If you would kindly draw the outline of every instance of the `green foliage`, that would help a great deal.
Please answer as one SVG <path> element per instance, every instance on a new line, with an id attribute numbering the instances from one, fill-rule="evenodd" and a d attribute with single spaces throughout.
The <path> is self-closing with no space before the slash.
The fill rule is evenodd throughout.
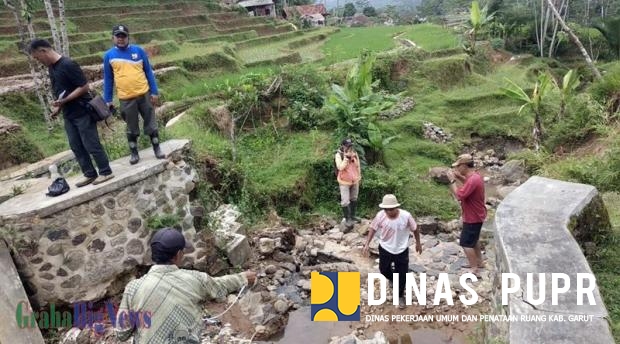
<path id="1" fill-rule="evenodd" d="M 172 228 L 180 228 L 181 217 L 176 214 L 157 214 L 152 216 L 147 219 L 147 226 L 150 230 L 155 231 L 160 229 L 169 227 Z"/>
<path id="2" fill-rule="evenodd" d="M 605 119 L 604 110 L 599 104 L 595 102 L 586 94 L 582 94 L 569 100 L 566 105 L 566 112 L 554 125 L 549 127 L 545 144 L 551 151 L 555 151 L 560 145 L 564 149 L 571 149 L 576 147 L 596 133 L 597 129 L 605 124 Z"/>
<path id="3" fill-rule="evenodd" d="M 18 165 L 25 162 L 36 162 L 44 157 L 40 149 L 21 132 L 8 132 L 0 135 L 0 168 L 6 168 L 14 165 Z"/>
<path id="4" fill-rule="evenodd" d="M 366 6 L 368 7 L 364 7 L 362 13 L 368 17 L 373 17 L 377 16 L 377 13 L 374 7 L 372 6 Z"/>
<path id="5" fill-rule="evenodd" d="M 343 17 L 351 17 L 356 13 L 356 9 L 354 4 L 352 3 L 346 3 L 344 7 Z"/>
<path id="6" fill-rule="evenodd" d="M 472 71 L 472 66 L 466 53 L 457 55 L 439 58 L 434 58 L 423 61 L 419 69 L 415 72 L 415 76 L 419 76 L 424 78 L 434 85 L 444 90 L 453 87 L 459 86 Z"/>
<path id="7" fill-rule="evenodd" d="M 618 107 L 617 103 L 620 96 L 618 90 L 620 90 L 620 63 L 614 63 L 607 69 L 600 80 L 596 80 L 590 85 L 589 91 L 593 98 L 601 104 L 604 105 L 609 113 L 613 114 L 617 113 Z"/>
<path id="8" fill-rule="evenodd" d="M 615 53 L 617 59 L 620 59 L 620 18 L 607 18 L 595 21 L 592 25 L 595 28 L 600 31 L 607 41 L 609 45 L 611 50 Z"/>
<path id="9" fill-rule="evenodd" d="M 310 66 L 296 67 L 285 68 L 282 72 L 282 95 L 286 98 L 288 105 L 283 113 L 289 119 L 289 127 L 294 130 L 307 130 L 315 127 L 321 122 L 321 114 L 320 110 L 323 106 L 326 90 L 326 79 L 321 73 L 317 73 L 316 69 Z"/>
<path id="10" fill-rule="evenodd" d="M 368 163 L 384 163 L 383 158 L 384 144 L 388 144 L 392 139 L 384 135 L 375 124 L 378 114 L 396 104 L 397 97 L 373 90 L 372 69 L 376 56 L 366 51 L 361 54 L 357 64 L 350 69 L 344 87 L 332 83 L 332 92 L 327 101 L 326 107 L 336 115 L 338 122 L 337 137 L 349 137 L 363 146 L 369 158 Z"/>

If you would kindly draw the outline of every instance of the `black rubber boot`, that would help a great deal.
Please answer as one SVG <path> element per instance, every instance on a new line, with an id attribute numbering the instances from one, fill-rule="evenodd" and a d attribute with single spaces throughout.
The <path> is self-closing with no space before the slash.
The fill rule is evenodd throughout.
<path id="1" fill-rule="evenodd" d="M 155 132 L 151 135 L 151 141 L 154 152 L 155 157 L 158 159 L 165 159 L 166 157 L 164 153 L 162 152 L 159 143 L 159 139 L 158 134 L 159 133 Z"/>
<path id="2" fill-rule="evenodd" d="M 132 135 L 127 133 L 127 137 L 130 150 L 130 159 L 129 161 L 131 165 L 137 164 L 140 159 L 138 151 L 137 136 Z"/>
<path id="3" fill-rule="evenodd" d="M 348 205 L 344 207 L 342 207 L 343 213 L 343 215 L 345 219 L 344 228 L 343 232 L 349 232 L 352 228 L 353 230 L 354 223 L 351 221 L 350 206 Z"/>
<path id="4" fill-rule="evenodd" d="M 357 201 L 357 200 L 353 201 L 350 201 L 349 207 L 350 215 L 351 219 L 356 223 L 361 223 L 361 219 L 355 216 L 356 215 Z"/>

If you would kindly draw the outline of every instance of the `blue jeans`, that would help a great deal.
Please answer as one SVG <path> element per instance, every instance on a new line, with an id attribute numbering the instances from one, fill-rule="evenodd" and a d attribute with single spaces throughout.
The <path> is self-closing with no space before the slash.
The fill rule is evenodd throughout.
<path id="1" fill-rule="evenodd" d="M 76 158 L 84 176 L 88 178 L 96 178 L 98 174 L 93 165 L 91 159 L 92 156 L 99 170 L 99 174 L 104 176 L 112 174 L 107 155 L 99 139 L 96 123 L 88 113 L 82 115 L 74 118 L 64 117 L 64 124 L 70 147 Z"/>

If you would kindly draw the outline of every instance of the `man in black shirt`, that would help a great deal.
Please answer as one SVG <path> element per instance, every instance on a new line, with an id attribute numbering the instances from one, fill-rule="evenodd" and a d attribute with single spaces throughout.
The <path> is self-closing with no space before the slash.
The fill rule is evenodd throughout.
<path id="1" fill-rule="evenodd" d="M 90 99 L 88 83 L 79 65 L 72 60 L 59 54 L 53 49 L 48 41 L 41 39 L 35 39 L 30 44 L 30 53 L 33 58 L 48 67 L 53 91 L 56 101 L 51 105 L 55 106 L 51 116 L 56 117 L 62 108 L 64 115 L 64 124 L 71 149 L 74 153 L 85 178 L 77 183 L 76 187 L 81 187 L 91 183 L 100 184 L 114 177 L 112 173 L 107 155 L 100 142 L 96 122 L 92 117 L 87 103 Z M 91 154 L 99 170 L 99 174 L 95 169 L 91 160 Z"/>

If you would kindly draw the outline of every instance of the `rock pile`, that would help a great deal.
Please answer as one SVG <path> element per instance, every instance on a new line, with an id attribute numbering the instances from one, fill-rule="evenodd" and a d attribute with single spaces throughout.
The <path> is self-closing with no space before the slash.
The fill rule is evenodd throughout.
<path id="1" fill-rule="evenodd" d="M 423 125 L 424 133 L 424 137 L 434 142 L 439 143 L 444 143 L 448 142 L 452 140 L 452 135 L 446 132 L 441 128 L 429 122 L 425 122 Z"/>

